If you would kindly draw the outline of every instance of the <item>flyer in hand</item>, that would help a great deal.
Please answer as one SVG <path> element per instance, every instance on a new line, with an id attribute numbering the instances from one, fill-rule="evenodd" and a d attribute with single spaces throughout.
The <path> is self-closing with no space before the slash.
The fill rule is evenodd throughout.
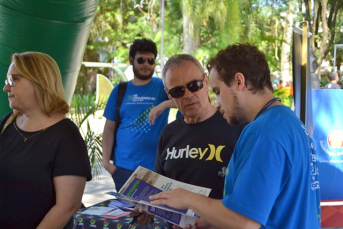
<path id="1" fill-rule="evenodd" d="M 119 193 L 113 192 L 108 193 L 126 202 L 151 214 L 155 215 L 181 227 L 184 227 L 189 224 L 193 226 L 197 217 L 191 209 L 184 209 L 184 210 L 172 208 L 165 205 L 152 205 L 149 200 L 149 196 L 159 193 L 159 192 L 182 188 L 192 192 L 208 196 L 211 190 L 211 189 L 203 187 L 192 185 L 174 180 L 156 173 L 143 167 L 139 166 L 119 191 Z"/>

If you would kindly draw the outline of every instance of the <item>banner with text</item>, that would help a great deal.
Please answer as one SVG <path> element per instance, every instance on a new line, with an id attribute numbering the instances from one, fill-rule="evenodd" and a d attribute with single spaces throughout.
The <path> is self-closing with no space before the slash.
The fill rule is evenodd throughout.
<path id="1" fill-rule="evenodd" d="M 315 89 L 312 92 L 313 130 L 313 138 L 317 154 L 317 161 L 319 172 L 319 181 L 321 193 L 321 200 L 338 200 L 343 199 L 343 122 L 343 90 Z"/>

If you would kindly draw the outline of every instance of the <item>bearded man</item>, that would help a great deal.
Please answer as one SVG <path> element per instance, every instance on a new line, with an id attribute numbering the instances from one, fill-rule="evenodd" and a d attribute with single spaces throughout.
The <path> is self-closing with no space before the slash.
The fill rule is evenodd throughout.
<path id="1" fill-rule="evenodd" d="M 151 170 L 154 170 L 154 165 L 159 134 L 168 121 L 169 109 L 166 109 L 155 121 L 154 125 L 149 125 L 149 113 L 151 109 L 160 103 L 169 99 L 164 91 L 164 87 L 161 79 L 156 77 L 152 77 L 154 70 L 157 53 L 156 44 L 152 41 L 144 38 L 135 40 L 130 48 L 129 55 L 129 61 L 133 68 L 134 78 L 127 83 L 127 88 L 119 110 L 119 120 L 117 120 L 117 114 L 118 84 L 112 91 L 107 103 L 104 113 L 106 120 L 102 139 L 103 161 L 104 168 L 112 175 L 117 191 L 121 190 L 120 189 L 138 166 L 142 166 Z M 110 160 L 112 153 L 114 156 L 113 165 Z M 116 141 L 115 147 L 113 147 L 115 139 Z M 117 128 L 117 121 L 119 124 Z"/>
<path id="2" fill-rule="evenodd" d="M 217 98 L 217 107 L 230 125 L 237 125 L 243 122 L 249 122 L 242 132 L 238 140 L 226 171 L 223 199 L 213 199 L 181 189 L 162 192 L 150 197 L 151 203 L 156 205 L 161 204 L 180 209 L 191 209 L 200 217 L 195 224 L 185 228 L 203 229 L 216 228 L 228 229 L 233 228 L 264 229 L 285 228 L 320 228 L 320 193 L 319 176 L 314 145 L 309 133 L 304 125 L 296 116 L 294 112 L 280 102 L 279 98 L 274 98 L 268 63 L 266 57 L 257 47 L 249 44 L 233 44 L 218 52 L 216 56 L 209 61 L 208 67 L 210 84 Z"/>

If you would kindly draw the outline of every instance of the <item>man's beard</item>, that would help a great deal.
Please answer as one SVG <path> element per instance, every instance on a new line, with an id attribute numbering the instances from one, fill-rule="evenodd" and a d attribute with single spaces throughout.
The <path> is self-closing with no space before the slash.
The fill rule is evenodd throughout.
<path id="1" fill-rule="evenodd" d="M 240 107 L 239 104 L 237 96 L 234 93 L 232 96 L 233 102 L 232 111 L 234 111 L 232 116 L 228 117 L 228 123 L 233 126 L 236 126 L 243 122 L 242 119 L 242 112 Z"/>
<path id="2" fill-rule="evenodd" d="M 152 70 L 150 74 L 146 75 L 144 75 L 140 74 L 138 69 L 135 68 L 137 67 L 133 66 L 133 70 L 134 76 L 141 80 L 150 80 L 152 77 L 154 70 Z"/>

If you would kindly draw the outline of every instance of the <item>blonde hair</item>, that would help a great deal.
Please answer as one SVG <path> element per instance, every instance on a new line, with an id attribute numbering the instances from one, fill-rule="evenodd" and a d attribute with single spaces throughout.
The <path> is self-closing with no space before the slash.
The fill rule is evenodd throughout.
<path id="1" fill-rule="evenodd" d="M 45 113 L 49 115 L 55 113 L 60 113 L 65 114 L 69 112 L 69 106 L 65 100 L 65 94 L 62 82 L 61 74 L 57 64 L 53 58 L 46 54 L 38 52 L 26 52 L 18 54 L 18 53 L 13 54 L 11 59 L 15 66 L 18 72 L 24 77 L 32 82 L 35 89 L 37 99 L 40 106 Z"/>

